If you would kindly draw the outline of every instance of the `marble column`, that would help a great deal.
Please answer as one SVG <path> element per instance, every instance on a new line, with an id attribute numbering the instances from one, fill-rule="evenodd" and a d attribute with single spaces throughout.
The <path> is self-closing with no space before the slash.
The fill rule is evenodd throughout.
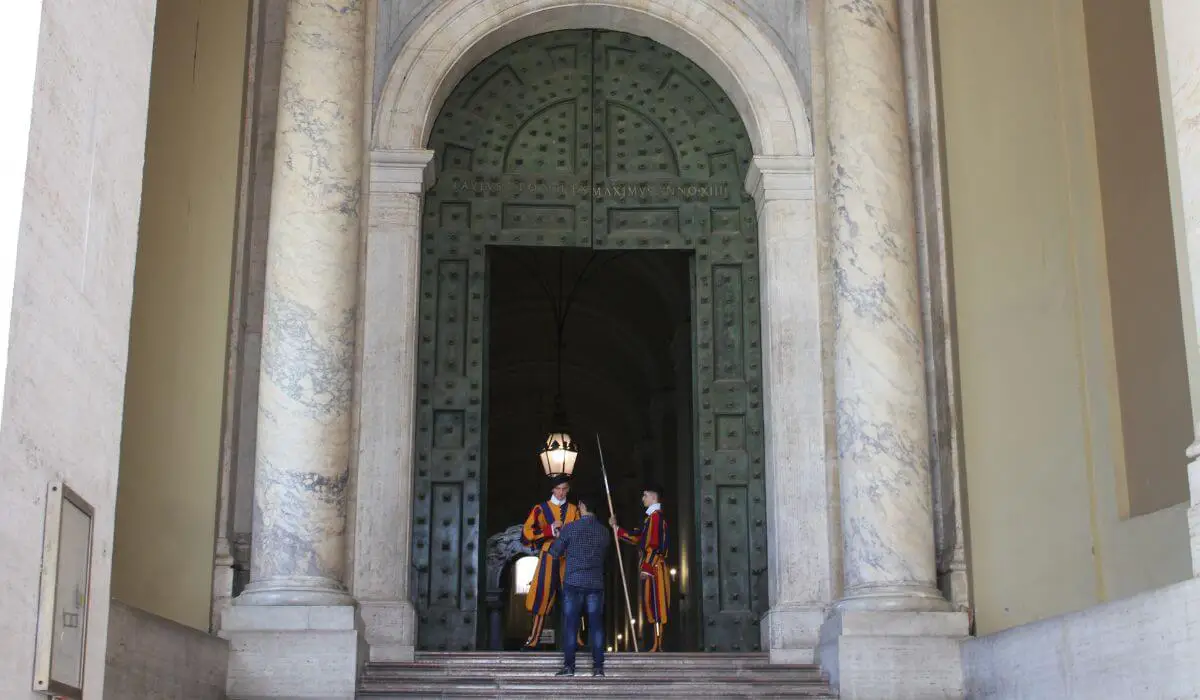
<path id="1" fill-rule="evenodd" d="M 226 615 L 221 634 L 231 640 L 227 690 L 230 696 L 353 698 L 361 650 L 358 616 L 346 587 L 346 539 L 360 226 L 359 213 L 362 176 L 365 42 L 364 0 L 287 0 L 269 220 L 258 411 L 252 535 L 251 583 Z"/>
<path id="2" fill-rule="evenodd" d="M 414 463 L 414 421 L 399 418 L 416 415 L 415 373 L 417 364 L 423 191 L 434 179 L 433 151 L 419 150 L 372 151 L 371 155 L 363 284 L 360 395 L 354 553 L 351 591 L 360 606 L 371 661 L 412 661 L 415 649 L 417 616 L 409 594 Z"/>
<path id="3" fill-rule="evenodd" d="M 1178 189 L 1176 217 L 1181 215 L 1190 284 L 1180 286 L 1192 291 L 1191 306 L 1200 328 L 1200 46 L 1196 39 L 1196 30 L 1200 25 L 1200 4 L 1192 0 L 1161 0 L 1161 17 L 1157 18 L 1155 30 L 1160 34 L 1159 48 L 1166 53 L 1159 65 L 1165 65 L 1168 96 L 1164 111 L 1164 128 L 1168 143 L 1167 154 L 1174 152 Z M 1191 494 L 1188 518 L 1191 540 L 1192 567 L 1195 576 L 1200 577 L 1200 424 L 1196 428 L 1197 440 L 1187 449 L 1189 482 Z"/>
<path id="4" fill-rule="evenodd" d="M 747 189 L 755 199 L 760 229 L 765 430 L 768 533 L 769 609 L 761 626 L 762 643 L 773 663 L 811 663 L 831 596 L 831 576 L 827 454 L 825 428 L 827 380 L 822 351 L 823 323 L 820 261 L 822 256 L 817 234 L 813 162 L 811 157 L 756 157 L 748 170 Z"/>
<path id="5" fill-rule="evenodd" d="M 287 9 L 268 241 L 262 358 L 259 392 L 251 583 L 238 603 L 265 605 L 326 605 L 351 603 L 343 583 L 345 576 L 346 487 L 349 475 L 351 403 L 359 237 L 359 200 L 361 187 L 364 27 L 362 1 L 291 0 Z"/>
<path id="6" fill-rule="evenodd" d="M 936 587 L 932 486 L 914 198 L 900 33 L 900 0 L 827 0 L 824 13 L 825 55 L 833 280 L 835 417 L 840 484 L 843 596 L 822 629 L 817 658 L 845 700 L 891 697 L 963 698 L 963 677 L 959 641 L 968 634 L 967 614 L 953 611 Z"/>
<path id="7" fill-rule="evenodd" d="M 841 607 L 887 610 L 946 610 L 946 601 L 936 589 L 928 421 L 921 322 L 918 257 L 897 0 L 829 0 L 825 9 L 826 57 L 831 184 L 834 281 L 836 418 L 841 497 L 845 589 Z"/>

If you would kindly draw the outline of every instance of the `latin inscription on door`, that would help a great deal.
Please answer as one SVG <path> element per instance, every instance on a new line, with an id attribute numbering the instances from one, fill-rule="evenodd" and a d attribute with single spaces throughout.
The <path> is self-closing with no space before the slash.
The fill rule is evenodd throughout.
<path id="1" fill-rule="evenodd" d="M 483 478 L 484 256 L 486 245 L 572 246 L 622 250 L 677 249 L 694 251 L 695 485 L 698 594 L 705 650 L 750 651 L 759 648 L 758 620 L 767 607 L 765 508 L 757 229 L 753 204 L 742 188 L 751 146 L 736 111 L 711 78 L 684 57 L 650 40 L 616 32 L 581 30 L 540 34 L 505 48 L 469 72 L 445 103 L 429 141 L 438 156 L 439 178 L 427 197 L 423 230 L 417 434 L 418 440 L 413 525 L 413 572 L 421 649 L 460 650 L 475 646 Z"/>

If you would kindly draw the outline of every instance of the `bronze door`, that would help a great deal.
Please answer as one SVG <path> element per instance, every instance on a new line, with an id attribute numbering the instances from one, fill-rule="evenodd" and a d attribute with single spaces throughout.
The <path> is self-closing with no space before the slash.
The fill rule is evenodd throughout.
<path id="1" fill-rule="evenodd" d="M 702 649 L 747 652 L 760 648 L 758 622 L 768 603 L 757 224 L 753 202 L 742 187 L 752 151 L 743 124 L 725 94 L 707 74 L 681 55 L 647 39 L 614 31 L 572 30 L 537 35 L 508 46 L 470 71 L 450 95 L 429 139 L 439 166 L 438 180 L 427 196 L 423 232 L 415 494 L 413 516 L 412 588 L 419 613 L 419 649 L 474 649 L 479 605 L 485 453 L 486 245 L 562 246 L 625 250 L 679 249 L 693 251 L 694 493 L 685 496 L 696 519 L 673 527 L 692 531 L 692 599 L 698 598 Z"/>

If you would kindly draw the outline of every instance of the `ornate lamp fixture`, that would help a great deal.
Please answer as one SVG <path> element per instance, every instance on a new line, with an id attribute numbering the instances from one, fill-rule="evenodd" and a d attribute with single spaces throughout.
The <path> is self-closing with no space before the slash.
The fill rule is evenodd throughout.
<path id="1" fill-rule="evenodd" d="M 561 394 L 556 397 L 556 406 L 551 430 L 548 435 L 544 445 L 538 453 L 543 470 L 548 477 L 563 475 L 568 477 L 572 476 L 578 454 L 578 450 L 568 431 L 565 411 L 562 407 Z"/>

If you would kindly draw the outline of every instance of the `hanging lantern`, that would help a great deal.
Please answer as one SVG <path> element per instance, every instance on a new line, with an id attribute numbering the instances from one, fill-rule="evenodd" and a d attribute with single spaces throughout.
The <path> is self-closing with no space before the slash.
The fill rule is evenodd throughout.
<path id="1" fill-rule="evenodd" d="M 564 270 L 564 252 L 560 249 L 558 263 L 558 298 L 554 297 L 548 285 L 542 284 L 543 288 L 551 298 L 554 317 L 556 372 L 556 389 L 551 429 L 538 453 L 542 468 L 546 476 L 552 479 L 556 477 L 572 477 L 578 454 L 577 446 L 570 436 L 563 398 L 563 371 L 562 358 L 564 346 L 563 340 L 566 319 L 579 284 L 584 280 L 584 275 L 595 256 L 594 252 L 569 294 L 564 294 L 563 284 Z"/>
<path id="2" fill-rule="evenodd" d="M 561 475 L 572 476 L 578 452 L 576 445 L 566 431 L 552 431 L 548 436 L 544 446 L 539 452 L 539 457 L 544 471 L 547 477 L 552 477 Z"/>

